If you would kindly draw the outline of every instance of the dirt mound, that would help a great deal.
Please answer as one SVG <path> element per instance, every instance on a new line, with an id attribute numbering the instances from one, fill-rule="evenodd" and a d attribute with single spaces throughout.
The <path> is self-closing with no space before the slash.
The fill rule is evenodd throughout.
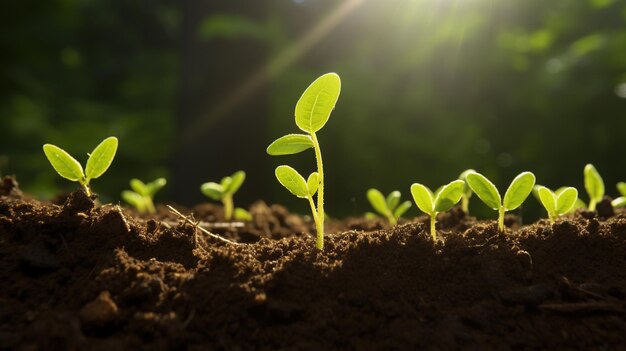
<path id="1" fill-rule="evenodd" d="M 310 222 L 287 212 L 284 208 L 257 203 L 251 210 L 255 220 L 242 226 L 211 231 L 240 242 L 232 245 L 212 238 L 164 212 L 153 218 L 142 217 L 117 206 L 98 206 L 80 190 L 65 198 L 62 206 L 24 198 L 16 185 L 5 179 L 0 194 L 0 278 L 3 284 L 0 294 L 0 348 L 23 350 L 121 350 L 288 349 L 307 350 L 362 349 L 625 349 L 626 345 L 626 212 L 605 219 L 586 212 L 564 218 L 553 225 L 545 221 L 499 233 L 493 221 L 479 222 L 457 209 L 440 217 L 439 232 L 445 242 L 431 243 L 424 216 L 389 229 L 384 223 L 355 218 L 332 224 L 343 231 L 328 235 L 324 252 L 315 251 Z M 212 223 L 221 219 L 221 209 L 210 204 L 194 208 L 195 219 Z"/>

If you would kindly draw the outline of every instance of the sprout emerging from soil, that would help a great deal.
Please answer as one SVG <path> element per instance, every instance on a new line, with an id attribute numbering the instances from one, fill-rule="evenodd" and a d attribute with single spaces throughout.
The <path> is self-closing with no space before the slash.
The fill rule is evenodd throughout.
<path id="1" fill-rule="evenodd" d="M 430 233 L 433 241 L 437 240 L 435 227 L 436 221 L 436 217 L 438 213 L 446 211 L 450 209 L 462 199 L 465 181 L 461 180 L 455 180 L 448 184 L 441 187 L 434 193 L 427 187 L 421 184 L 417 183 L 412 184 L 411 191 L 413 198 L 419 209 L 430 216 Z"/>
<path id="2" fill-rule="evenodd" d="M 469 200 L 471 197 L 473 193 L 472 189 L 469 186 L 466 181 L 466 177 L 468 173 L 475 172 L 475 170 L 471 169 L 469 169 L 464 171 L 464 172 L 460 174 L 459 179 L 464 181 L 464 187 L 461 201 L 461 205 L 462 209 L 465 214 L 469 214 Z"/>
<path id="3" fill-rule="evenodd" d="M 474 193 L 490 208 L 498 211 L 498 229 L 504 232 L 504 216 L 506 211 L 510 211 L 519 207 L 526 199 L 533 189 L 536 179 L 533 173 L 529 172 L 524 172 L 518 175 L 511 183 L 506 192 L 503 200 L 494 184 L 481 174 L 474 172 L 470 172 L 466 177 L 466 181 Z"/>
<path id="4" fill-rule="evenodd" d="M 281 155 L 297 154 L 310 148 L 314 148 L 317 166 L 317 172 L 313 172 L 306 181 L 296 170 L 288 166 L 279 166 L 275 173 L 279 182 L 293 194 L 298 197 L 308 199 L 311 209 L 317 232 L 316 247 L 322 251 L 324 242 L 324 173 L 321 150 L 316 133 L 327 123 L 339 97 L 341 88 L 341 82 L 339 76 L 333 72 L 323 75 L 314 81 L 303 93 L 296 105 L 295 112 L 295 121 L 297 126 L 308 134 L 288 134 L 272 142 L 267 149 L 267 153 L 274 156 Z M 317 192 L 317 205 L 313 202 L 313 197 Z"/>
<path id="5" fill-rule="evenodd" d="M 604 183 L 602 178 L 596 169 L 592 164 L 587 164 L 584 169 L 584 182 L 585 188 L 589 196 L 589 203 L 588 208 L 590 211 L 594 211 L 596 207 L 597 203 L 601 201 L 604 195 L 605 189 Z"/>
<path id="6" fill-rule="evenodd" d="M 539 185 L 535 187 L 537 195 L 540 202 L 547 211 L 550 222 L 554 223 L 556 218 L 561 215 L 568 213 L 575 205 L 578 198 L 578 190 L 572 187 L 565 187 L 558 189 L 555 193 L 546 187 Z"/>
<path id="7" fill-rule="evenodd" d="M 617 184 L 617 188 L 621 195 L 621 196 L 613 200 L 612 203 L 613 207 L 626 207 L 626 182 L 620 182 Z"/>
<path id="8" fill-rule="evenodd" d="M 369 202 L 376 212 L 387 218 L 387 219 L 391 225 L 396 225 L 398 220 L 411 206 L 411 202 L 407 201 L 400 203 L 401 195 L 400 191 L 393 191 L 385 198 L 379 190 L 373 188 L 368 190 L 366 195 Z M 367 217 L 376 217 L 375 213 L 367 213 Z"/>
<path id="9" fill-rule="evenodd" d="M 98 178 L 108 170 L 115 156 L 118 145 L 118 139 L 115 137 L 109 137 L 102 141 L 90 154 L 84 171 L 80 163 L 68 153 L 64 150 L 52 144 L 47 144 L 43 145 L 43 150 L 47 158 L 57 173 L 62 177 L 74 182 L 78 182 L 84 189 L 88 196 L 91 196 L 90 184 L 90 180 Z"/>
<path id="10" fill-rule="evenodd" d="M 137 209 L 141 213 L 149 213 L 154 214 L 156 211 L 153 200 L 156 193 L 165 186 L 167 182 L 165 178 L 159 178 L 151 182 L 145 183 L 138 179 L 131 179 L 130 184 L 131 190 L 126 190 L 121 193 L 121 197 L 128 203 Z"/>
<path id="11" fill-rule="evenodd" d="M 251 213 L 242 208 L 234 208 L 233 196 L 239 189 L 245 180 L 246 175 L 244 171 L 237 171 L 232 175 L 223 178 L 219 184 L 214 182 L 208 182 L 201 185 L 201 192 L 208 197 L 217 201 L 221 201 L 224 207 L 224 218 L 228 221 L 232 219 L 233 215 L 236 220 L 248 221 L 252 219 Z"/>

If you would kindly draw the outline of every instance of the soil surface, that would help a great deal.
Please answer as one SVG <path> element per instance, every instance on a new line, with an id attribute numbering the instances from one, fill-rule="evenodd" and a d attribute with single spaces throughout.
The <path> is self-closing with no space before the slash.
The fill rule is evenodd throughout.
<path id="1" fill-rule="evenodd" d="M 456 209 L 439 217 L 438 233 L 445 241 L 434 243 L 429 239 L 425 217 L 419 217 L 390 228 L 382 221 L 353 218 L 329 223 L 324 252 L 315 250 L 310 220 L 290 214 L 285 208 L 257 203 L 250 208 L 254 221 L 239 226 L 221 223 L 221 208 L 207 204 L 181 210 L 212 232 L 234 242 L 219 241 L 161 208 L 157 217 L 146 217 L 115 205 L 98 205 L 80 190 L 53 203 L 25 198 L 12 177 L 3 179 L 0 192 L 0 349 L 23 350 L 328 350 L 340 349 L 377 350 L 456 349 L 479 350 L 575 349 L 580 350 L 626 350 L 626 212 L 600 206 L 600 213 L 582 211 L 559 220 L 554 225 L 545 220 L 521 227 L 515 217 L 507 217 L 508 230 L 499 234 L 494 221 L 477 221 Z"/>

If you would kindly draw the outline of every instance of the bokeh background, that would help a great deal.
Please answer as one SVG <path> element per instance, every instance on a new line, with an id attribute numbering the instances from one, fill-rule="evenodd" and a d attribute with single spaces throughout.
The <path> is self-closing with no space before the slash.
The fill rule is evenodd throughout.
<path id="1" fill-rule="evenodd" d="M 306 86 L 321 74 L 335 70 L 343 78 L 342 94 L 328 125 L 318 134 L 325 158 L 328 212 L 336 216 L 356 215 L 368 209 L 364 191 L 373 186 L 386 192 L 399 188 L 408 199 L 410 183 L 418 181 L 434 188 L 457 177 L 467 167 L 481 171 L 503 189 L 520 170 L 534 171 L 540 183 L 554 188 L 564 185 L 577 186 L 585 201 L 582 172 L 584 164 L 593 162 L 604 177 L 608 192 L 615 195 L 615 182 L 626 179 L 626 2 L 614 0 L 275 0 L 28 0 L 7 2 L 0 13 L 0 174 L 16 174 L 23 189 L 44 199 L 76 187 L 56 175 L 40 150 L 43 143 L 60 145 L 84 163 L 87 154 L 104 137 L 115 134 L 121 140 L 118 155 L 110 171 L 92 185 L 105 201 L 117 202 L 133 176 L 147 181 L 163 175 L 170 182 L 157 199 L 185 204 L 204 201 L 198 186 L 243 168 L 249 177 L 235 199 L 240 206 L 258 199 L 285 204 L 295 211 L 305 213 L 307 203 L 291 196 L 274 179 L 273 168 L 287 162 L 306 174 L 314 169 L 313 153 L 277 158 L 267 156 L 264 149 L 274 138 L 297 130 L 292 116 L 295 103 Z M 531 199 L 524 211 L 538 213 L 536 202 Z M 485 209 L 474 199 L 478 213 Z"/>

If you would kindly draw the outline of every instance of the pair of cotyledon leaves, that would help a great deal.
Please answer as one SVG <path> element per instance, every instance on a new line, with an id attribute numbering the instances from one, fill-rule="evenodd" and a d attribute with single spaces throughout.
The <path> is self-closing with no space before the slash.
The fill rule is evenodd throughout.
<path id="1" fill-rule="evenodd" d="M 212 199 L 217 201 L 222 199 L 227 195 L 236 193 L 242 185 L 245 180 L 246 175 L 244 171 L 236 171 L 233 175 L 223 178 L 219 184 L 214 182 L 208 182 L 201 185 L 201 192 L 205 195 Z"/>
<path id="2" fill-rule="evenodd" d="M 52 144 L 44 144 L 43 150 L 50 163 L 60 176 L 72 181 L 77 181 L 83 184 L 88 184 L 89 180 L 97 178 L 104 174 L 111 164 L 117 151 L 118 143 L 118 139 L 114 137 L 109 137 L 100 143 L 89 155 L 84 172 L 82 165 L 66 151 Z"/>
<path id="3" fill-rule="evenodd" d="M 305 91 L 297 103 L 295 110 L 295 120 L 296 124 L 302 131 L 313 134 L 322 128 L 328 120 L 335 106 L 340 94 L 341 86 L 341 82 L 339 76 L 335 73 L 329 73 L 323 75 L 314 81 Z M 272 142 L 267 149 L 267 153 L 271 155 L 286 155 L 299 153 L 315 146 L 310 135 L 304 134 L 288 134 Z"/>
<path id="4" fill-rule="evenodd" d="M 538 185 L 536 188 L 537 196 L 548 213 L 550 218 L 554 218 L 558 216 L 569 212 L 574 206 L 578 198 L 578 190 L 572 187 L 565 187 L 558 189 L 554 192 L 547 188 L 548 187 Z"/>
<path id="5" fill-rule="evenodd" d="M 166 178 L 159 178 L 149 183 L 145 183 L 138 179 L 131 179 L 130 184 L 132 191 L 128 190 L 123 191 L 121 195 L 124 200 L 136 208 L 141 212 L 153 210 L 148 203 L 149 200 L 151 202 L 155 194 L 167 184 Z"/>
<path id="6" fill-rule="evenodd" d="M 379 190 L 372 188 L 367 191 L 366 195 L 368 200 L 374 209 L 381 215 L 397 219 L 403 215 L 411 206 L 411 201 L 406 201 L 400 204 L 401 194 L 399 191 L 393 191 L 385 198 L 383 194 Z"/>
<path id="7" fill-rule="evenodd" d="M 535 184 L 536 179 L 533 173 L 529 172 L 523 172 L 513 179 L 506 192 L 504 198 L 501 197 L 499 192 L 493 183 L 480 173 L 471 172 L 466 175 L 465 180 L 474 193 L 489 207 L 494 210 L 504 209 L 506 211 L 510 211 L 519 207 L 525 200 L 531 192 Z"/>

